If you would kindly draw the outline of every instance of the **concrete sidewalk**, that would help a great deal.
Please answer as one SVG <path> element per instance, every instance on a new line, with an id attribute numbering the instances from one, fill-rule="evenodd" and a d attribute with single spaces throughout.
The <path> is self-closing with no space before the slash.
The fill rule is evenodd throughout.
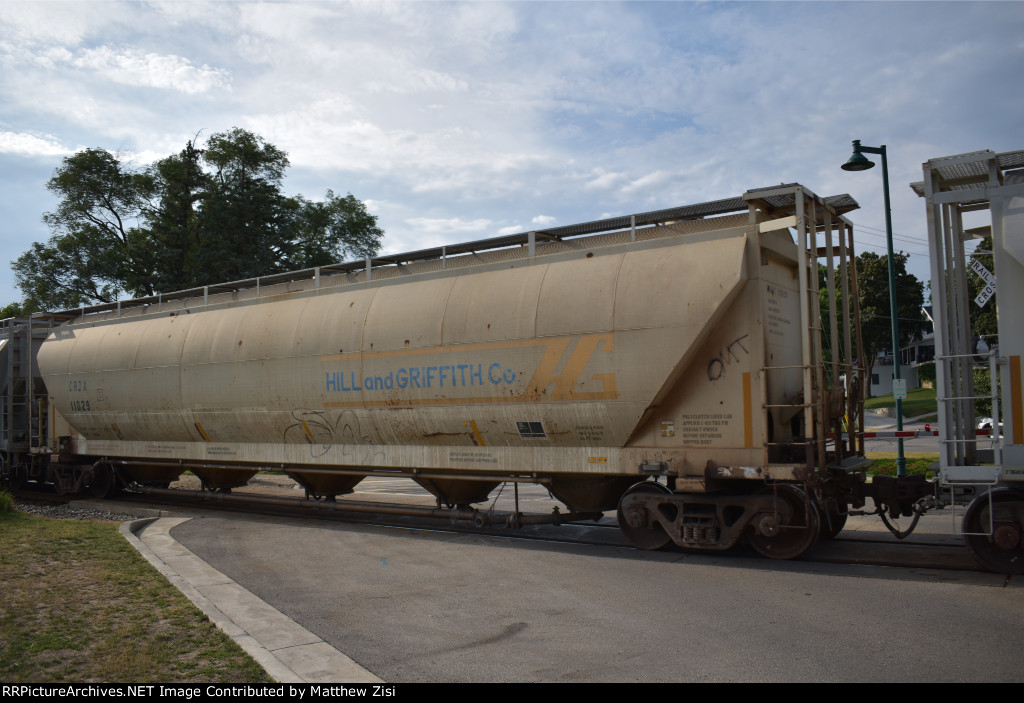
<path id="1" fill-rule="evenodd" d="M 271 677 L 282 683 L 382 683 L 380 679 L 315 635 L 203 561 L 169 535 L 171 529 L 193 518 L 187 517 L 162 517 L 141 519 L 122 524 L 120 532 L 146 559 L 264 668 Z"/>

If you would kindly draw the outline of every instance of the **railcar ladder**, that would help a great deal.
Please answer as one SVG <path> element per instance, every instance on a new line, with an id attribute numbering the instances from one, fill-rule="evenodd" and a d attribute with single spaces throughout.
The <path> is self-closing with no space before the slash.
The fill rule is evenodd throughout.
<path id="1" fill-rule="evenodd" d="M 764 412 L 776 409 L 789 416 L 803 413 L 803 438 L 793 442 L 769 442 L 767 446 L 805 446 L 807 467 L 841 466 L 847 457 L 863 454 L 863 440 L 858 430 L 863 427 L 862 379 L 865 371 L 852 363 L 853 330 L 857 330 L 857 342 L 859 347 L 859 315 L 852 224 L 830 205 L 800 186 L 788 186 L 769 191 L 752 191 L 743 196 L 751 204 L 751 221 L 757 221 L 756 208 L 763 205 L 765 200 L 788 192 L 793 199 L 792 227 L 796 230 L 798 284 L 801 296 L 800 309 L 801 347 L 800 366 L 767 365 L 762 368 L 765 376 L 782 374 L 799 369 L 802 376 L 802 394 L 783 403 L 765 403 Z M 822 320 L 820 299 L 822 274 L 829 301 L 827 331 Z M 851 402 L 838 404 L 841 408 L 833 408 L 832 398 L 845 398 L 840 376 L 848 380 L 846 391 Z M 830 360 L 825 362 L 822 345 L 823 338 L 828 341 Z M 841 294 L 842 313 L 836 309 L 837 293 Z M 818 232 L 824 236 L 824 243 L 819 247 Z"/>

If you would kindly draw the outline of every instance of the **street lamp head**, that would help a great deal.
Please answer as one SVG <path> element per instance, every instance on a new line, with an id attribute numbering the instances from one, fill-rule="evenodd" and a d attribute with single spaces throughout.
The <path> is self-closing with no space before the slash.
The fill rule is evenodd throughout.
<path id="1" fill-rule="evenodd" d="M 847 162 L 840 167 L 844 170 L 851 171 L 859 171 L 868 170 L 876 164 L 864 156 L 861 150 L 860 140 L 853 140 L 853 154 Z"/>

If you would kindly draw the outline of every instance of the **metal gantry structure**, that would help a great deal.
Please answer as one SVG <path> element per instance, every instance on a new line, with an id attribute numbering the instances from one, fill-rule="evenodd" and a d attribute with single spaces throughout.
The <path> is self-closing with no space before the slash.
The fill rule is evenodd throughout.
<path id="1" fill-rule="evenodd" d="M 1024 297 L 1024 150 L 999 153 L 988 150 L 932 159 L 923 164 L 924 180 L 910 185 L 926 201 L 933 306 L 935 321 L 936 375 L 940 444 L 939 481 L 954 489 L 952 496 L 977 493 L 1000 484 L 1024 487 L 1024 395 L 1021 382 L 1024 351 L 1024 314 L 1018 304 Z M 990 351 L 980 356 L 975 348 L 970 321 L 970 306 L 988 302 L 980 297 L 972 300 L 969 278 L 973 255 L 967 242 L 992 237 L 999 342 L 990 341 Z M 984 397 L 992 400 L 992 428 L 989 435 L 978 434 L 975 403 Z M 976 388 L 973 371 L 981 365 L 991 371 L 991 387 Z M 988 510 L 989 520 L 962 528 L 968 533 L 976 530 L 991 536 L 993 510 Z M 982 217 L 987 211 L 989 224 L 967 227 L 970 218 Z"/>

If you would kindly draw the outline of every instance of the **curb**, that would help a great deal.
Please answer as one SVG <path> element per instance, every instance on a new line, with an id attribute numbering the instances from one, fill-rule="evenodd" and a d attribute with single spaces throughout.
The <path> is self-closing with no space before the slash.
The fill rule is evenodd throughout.
<path id="1" fill-rule="evenodd" d="M 379 683 L 383 681 L 287 616 L 273 608 L 229 578 L 204 562 L 169 535 L 172 528 L 192 518 L 151 517 L 124 523 L 118 528 L 124 538 L 212 621 L 261 665 L 272 678 L 281 683 Z"/>

